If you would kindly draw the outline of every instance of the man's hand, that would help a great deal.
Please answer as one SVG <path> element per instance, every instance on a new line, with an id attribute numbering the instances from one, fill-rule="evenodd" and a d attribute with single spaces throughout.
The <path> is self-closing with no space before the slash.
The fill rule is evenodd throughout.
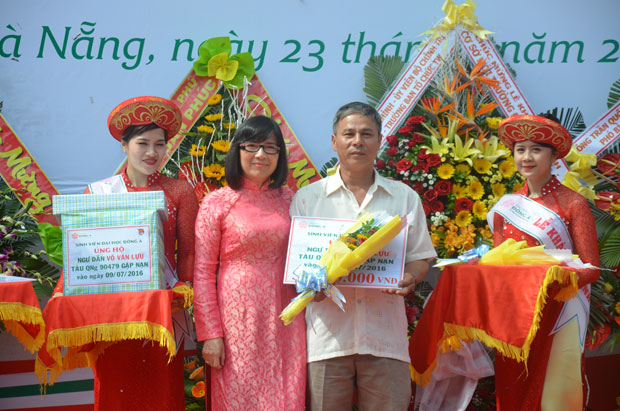
<path id="1" fill-rule="evenodd" d="M 405 296 L 414 291 L 416 285 L 420 283 L 424 278 L 430 266 L 426 260 L 416 260 L 405 265 L 405 271 L 403 275 L 403 279 L 397 285 L 401 288 L 385 289 L 381 289 L 383 293 Z"/>
<path id="2" fill-rule="evenodd" d="M 204 341 L 202 352 L 203 359 L 204 359 L 206 364 L 214 368 L 220 369 L 224 366 L 225 358 L 225 350 L 223 340 L 223 338 L 219 337 L 217 338 L 209 339 Z"/>

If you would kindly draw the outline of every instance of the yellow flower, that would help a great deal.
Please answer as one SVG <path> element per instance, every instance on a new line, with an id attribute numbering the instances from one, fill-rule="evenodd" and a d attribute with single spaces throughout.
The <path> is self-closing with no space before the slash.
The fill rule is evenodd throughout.
<path id="1" fill-rule="evenodd" d="M 517 182 L 519 183 L 515 183 L 513 187 L 513 192 L 516 192 L 522 189 L 524 185 L 524 183 L 522 182 Z"/>
<path id="2" fill-rule="evenodd" d="M 211 144 L 213 148 L 221 152 L 225 153 L 229 151 L 230 146 L 230 142 L 225 140 L 217 140 L 211 143 Z"/>
<path id="3" fill-rule="evenodd" d="M 191 155 L 195 157 L 201 157 L 205 154 L 206 148 L 206 146 L 198 146 L 194 144 L 192 144 L 192 147 L 189 153 Z"/>
<path id="4" fill-rule="evenodd" d="M 467 195 L 467 188 L 464 186 L 460 184 L 454 184 L 453 186 L 453 190 L 452 190 L 455 197 L 456 198 L 466 197 Z"/>
<path id="5" fill-rule="evenodd" d="M 489 228 L 487 227 L 481 227 L 478 229 L 483 238 L 488 239 L 489 239 L 493 238 L 493 234 Z"/>
<path id="6" fill-rule="evenodd" d="M 484 189 L 482 185 L 479 181 L 474 180 L 470 184 L 467 189 L 467 193 L 470 198 L 476 200 L 478 200 L 482 198 L 484 194 Z"/>
<path id="7" fill-rule="evenodd" d="M 458 164 L 456 167 L 456 171 L 466 176 L 470 174 L 471 169 L 467 164 L 461 163 L 463 164 Z"/>
<path id="8" fill-rule="evenodd" d="M 474 159 L 473 168 L 480 174 L 487 174 L 490 172 L 492 164 L 490 161 L 485 158 L 480 158 L 475 160 Z"/>
<path id="9" fill-rule="evenodd" d="M 486 120 L 488 127 L 493 130 L 497 130 L 499 127 L 499 125 L 503 118 L 501 117 L 487 117 Z"/>
<path id="10" fill-rule="evenodd" d="M 215 105 L 219 103 L 222 99 L 222 95 L 220 94 L 214 94 L 207 100 L 207 104 L 210 105 Z"/>
<path id="11" fill-rule="evenodd" d="M 501 175 L 505 178 L 509 178 L 513 176 L 515 171 L 514 158 L 509 158 L 511 159 L 506 160 L 499 164 L 499 171 Z"/>
<path id="12" fill-rule="evenodd" d="M 485 220 L 488 210 L 485 204 L 481 201 L 476 201 L 473 206 L 472 212 L 477 218 L 481 220 Z"/>
<path id="13" fill-rule="evenodd" d="M 209 134 L 214 132 L 214 128 L 210 126 L 206 125 L 200 125 L 202 126 L 198 126 L 197 129 L 199 132 L 203 132 Z"/>
<path id="14" fill-rule="evenodd" d="M 620 302 L 619 302 L 618 303 L 617 302 L 615 306 L 615 310 L 619 315 L 620 313 Z"/>
<path id="15" fill-rule="evenodd" d="M 223 117 L 223 114 L 221 113 L 215 113 L 213 114 L 209 114 L 204 117 L 207 121 L 213 122 L 219 120 Z"/>
<path id="16" fill-rule="evenodd" d="M 465 210 L 463 210 L 459 212 L 455 218 L 455 220 L 456 224 L 460 227 L 466 227 L 470 224 L 472 220 L 472 216 L 471 213 Z"/>
<path id="17" fill-rule="evenodd" d="M 203 167 L 203 171 L 204 175 L 208 178 L 213 178 L 219 181 L 225 174 L 225 168 L 219 164 L 215 163 L 211 164 L 208 164 L 210 165 Z"/>
<path id="18" fill-rule="evenodd" d="M 234 129 L 236 128 L 236 124 L 232 122 L 225 122 L 224 124 L 223 122 L 223 127 L 230 130 L 230 129 Z"/>
<path id="19" fill-rule="evenodd" d="M 465 142 L 459 135 L 454 135 L 454 144 L 453 151 L 455 161 L 460 161 L 467 162 L 470 166 L 472 163 L 472 158 L 480 154 L 480 151 L 476 148 L 471 148 L 475 140 L 472 138 L 465 138 Z"/>
<path id="20" fill-rule="evenodd" d="M 614 288 L 613 287 L 609 282 L 606 282 L 604 285 L 604 289 L 607 294 L 608 292 L 608 294 L 612 292 Z"/>
<path id="21" fill-rule="evenodd" d="M 499 145 L 499 139 L 495 136 L 488 138 L 485 142 L 478 140 L 475 141 L 476 148 L 481 152 L 481 156 L 486 159 L 493 163 L 500 157 L 507 155 L 508 153 L 507 151 L 502 149 L 498 149 Z"/>
<path id="22" fill-rule="evenodd" d="M 503 196 L 506 191 L 506 188 L 504 184 L 500 183 L 497 183 L 492 185 L 492 192 L 494 196 L 498 198 L 502 196 Z"/>
<path id="23" fill-rule="evenodd" d="M 441 238 L 439 234 L 436 232 L 432 232 L 430 236 L 434 247 L 437 247 L 439 243 Z"/>
<path id="24" fill-rule="evenodd" d="M 425 146 L 427 149 L 427 153 L 432 154 L 440 154 L 438 155 L 448 154 L 453 147 L 453 144 L 450 143 L 448 138 L 442 138 L 441 137 L 439 141 L 436 136 L 431 136 L 431 147 Z"/>
<path id="25" fill-rule="evenodd" d="M 437 168 L 437 175 L 442 179 L 447 180 L 445 179 L 450 179 L 454 174 L 454 168 L 451 164 L 445 163 L 443 164 Z"/>

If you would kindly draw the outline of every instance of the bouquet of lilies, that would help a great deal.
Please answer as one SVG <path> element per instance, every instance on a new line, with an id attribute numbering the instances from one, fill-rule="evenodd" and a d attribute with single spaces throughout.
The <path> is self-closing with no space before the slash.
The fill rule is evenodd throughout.
<path id="1" fill-rule="evenodd" d="M 406 221 L 398 216 L 388 216 L 385 212 L 375 215 L 366 214 L 336 240 L 332 242 L 317 264 L 305 264 L 295 269 L 296 287 L 299 295 L 292 300 L 282 312 L 280 316 L 285 325 L 289 325 L 314 297 L 317 292 L 323 292 L 343 309 L 342 303 L 346 301 L 341 293 L 332 285 L 336 280 L 347 275 L 387 245 L 402 229 L 406 225 Z"/>

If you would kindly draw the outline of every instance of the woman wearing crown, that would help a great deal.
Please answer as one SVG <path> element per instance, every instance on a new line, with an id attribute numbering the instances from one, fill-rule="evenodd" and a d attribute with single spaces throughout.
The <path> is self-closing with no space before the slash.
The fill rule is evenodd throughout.
<path id="1" fill-rule="evenodd" d="M 583 261 L 599 267 L 598 244 L 594 221 L 587 200 L 577 193 L 562 185 L 551 172 L 553 163 L 567 155 L 572 145 L 572 138 L 566 129 L 550 116 L 519 115 L 506 118 L 501 122 L 498 132 L 500 138 L 513 152 L 516 167 L 527 183 L 523 188 L 514 194 L 502 197 L 490 212 L 487 218 L 494 232 L 494 242 L 496 246 L 509 238 L 519 241 L 525 240 L 529 246 L 544 245 L 548 249 L 569 249 Z M 537 409 L 576 410 L 582 409 L 584 400 L 583 361 L 583 348 L 589 312 L 589 284 L 597 280 L 600 274 L 598 269 L 577 269 L 579 294 L 568 302 L 559 302 L 553 299 L 558 290 L 550 289 L 538 331 L 531 345 L 527 365 L 497 354 L 495 362 L 497 404 L 499 410 L 533 410 Z M 536 221 L 526 221 L 518 216 L 520 207 L 530 215 L 537 215 Z"/>

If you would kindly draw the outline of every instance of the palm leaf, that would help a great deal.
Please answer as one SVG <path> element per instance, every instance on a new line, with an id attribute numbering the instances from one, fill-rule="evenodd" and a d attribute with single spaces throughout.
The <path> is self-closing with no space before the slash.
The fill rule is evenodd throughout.
<path id="1" fill-rule="evenodd" d="M 385 94 L 389 91 L 403 69 L 405 62 L 398 56 L 371 56 L 364 69 L 365 86 L 363 90 L 366 94 L 369 103 L 375 106 L 378 106 Z"/>
<path id="2" fill-rule="evenodd" d="M 606 236 L 609 232 L 618 227 L 620 223 L 614 219 L 614 217 L 608 213 L 598 208 L 594 204 L 590 203 L 590 208 L 594 218 L 596 226 L 596 230 L 599 238 Z"/>
<path id="3" fill-rule="evenodd" d="M 616 227 L 616 228 L 607 233 L 601 240 L 599 246 L 601 262 L 602 265 L 608 267 L 614 267 L 620 265 L 620 227 Z"/>
<path id="4" fill-rule="evenodd" d="M 608 107 L 609 108 L 613 107 L 620 99 L 620 79 L 619 79 L 613 83 L 610 90 L 607 103 Z"/>
<path id="5" fill-rule="evenodd" d="M 329 169 L 334 167 L 338 162 L 338 158 L 337 157 L 333 157 L 325 163 L 321 168 L 319 172 L 322 178 L 323 178 L 327 177 Z"/>
<path id="6" fill-rule="evenodd" d="M 555 108 L 548 111 L 559 119 L 561 124 L 567 129 L 573 138 L 581 134 L 586 128 L 581 111 L 577 108 Z"/>

